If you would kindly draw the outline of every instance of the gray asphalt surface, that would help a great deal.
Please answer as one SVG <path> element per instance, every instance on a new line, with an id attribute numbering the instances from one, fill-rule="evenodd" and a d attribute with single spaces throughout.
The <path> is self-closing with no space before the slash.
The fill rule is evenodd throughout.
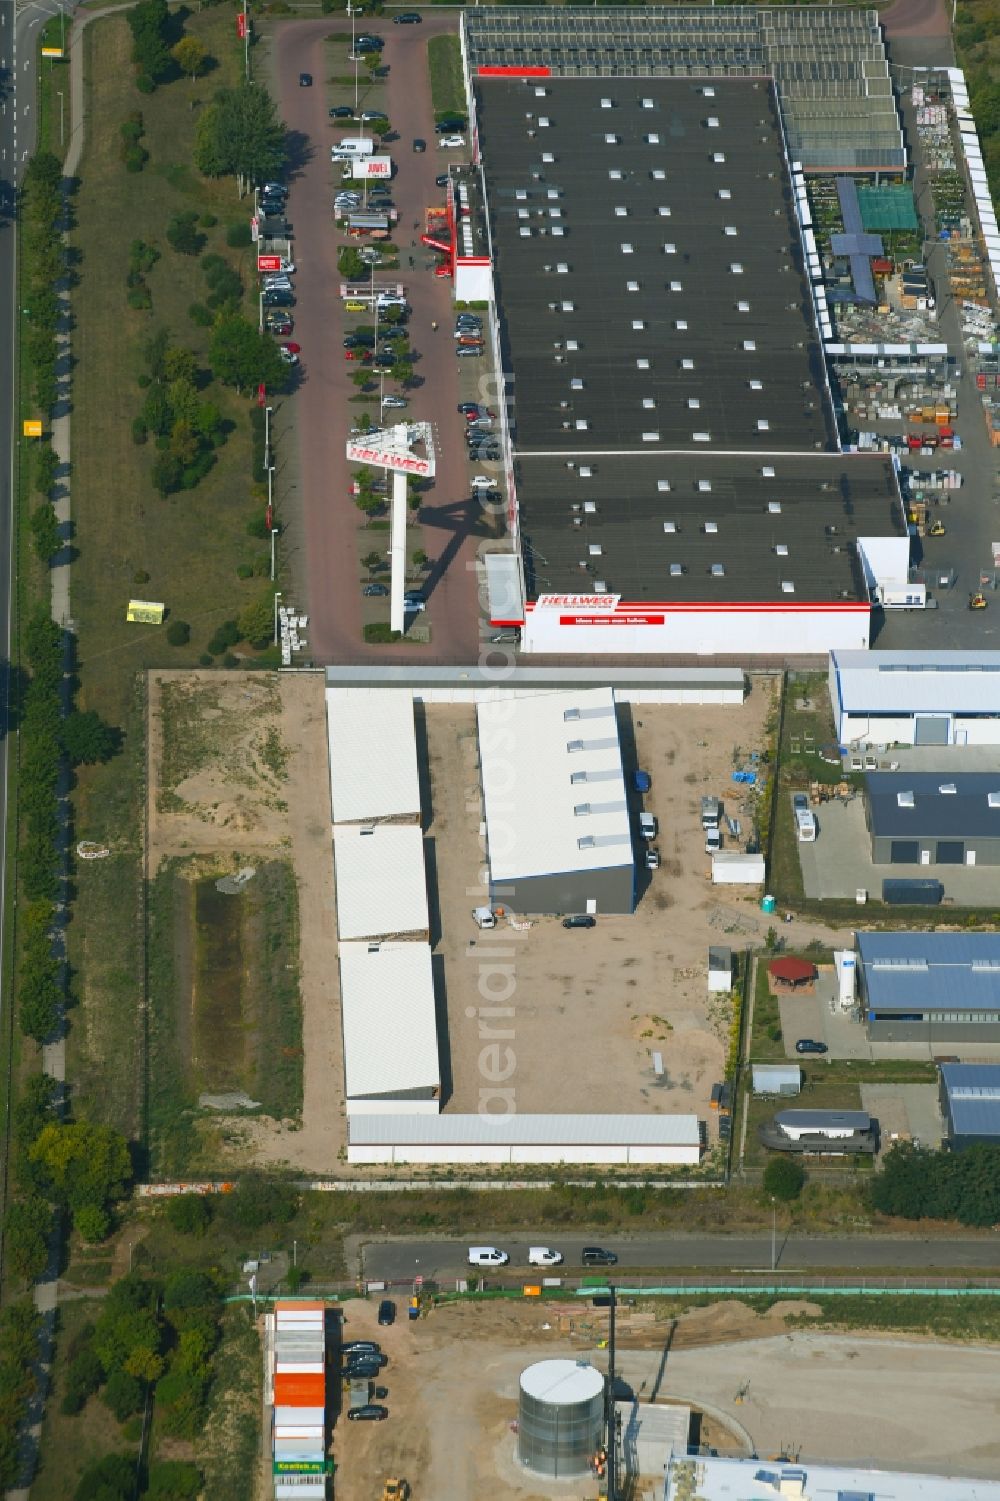
<path id="1" fill-rule="evenodd" d="M 363 1275 L 370 1280 L 409 1281 L 416 1273 L 428 1278 L 462 1277 L 468 1273 L 467 1250 L 470 1244 L 498 1246 L 512 1257 L 507 1272 L 516 1276 L 528 1272 L 528 1245 L 544 1245 L 564 1253 L 565 1263 L 550 1274 L 581 1275 L 580 1249 L 585 1245 L 600 1245 L 620 1256 L 615 1275 L 663 1270 L 729 1272 L 768 1271 L 771 1266 L 771 1235 L 724 1237 L 602 1234 L 586 1235 L 541 1231 L 530 1241 L 486 1229 L 464 1240 L 403 1239 L 363 1245 Z M 925 1239 L 918 1237 L 786 1237 L 779 1227 L 776 1246 L 778 1270 L 786 1277 L 795 1271 L 942 1274 L 964 1271 L 1000 1276 L 1000 1234 L 992 1233 L 960 1239 Z"/>

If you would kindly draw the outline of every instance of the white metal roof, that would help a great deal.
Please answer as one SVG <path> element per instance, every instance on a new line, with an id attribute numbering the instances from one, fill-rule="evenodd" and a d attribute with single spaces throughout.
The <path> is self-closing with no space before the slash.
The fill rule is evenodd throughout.
<path id="1" fill-rule="evenodd" d="M 856 714 L 874 710 L 905 715 L 927 710 L 956 713 L 1000 714 L 1000 651 L 941 651 L 838 651 L 831 654 L 838 681 L 843 713 Z"/>
<path id="2" fill-rule="evenodd" d="M 412 694 L 404 689 L 328 688 L 326 694 L 332 809 L 334 823 L 420 815 L 420 800 Z"/>
<path id="3" fill-rule="evenodd" d="M 351 1115 L 347 1123 L 351 1145 L 524 1145 L 697 1146 L 700 1141 L 697 1115 L 657 1115 L 649 1114 L 603 1115 L 516 1114 L 509 1116 L 472 1115 Z"/>
<path id="4" fill-rule="evenodd" d="M 520 697 L 512 695 L 499 702 L 480 703 L 477 708 L 481 770 L 487 825 L 491 879 L 494 883 L 547 874 L 632 865 L 633 852 L 613 689 L 602 687 Z"/>
<path id="5" fill-rule="evenodd" d="M 804 1463 L 799 1465 L 750 1459 L 728 1459 L 698 1456 L 687 1459 L 678 1454 L 671 1459 L 664 1501 L 676 1501 L 692 1492 L 691 1481 L 697 1476 L 696 1494 L 705 1501 L 779 1501 L 782 1497 L 801 1496 L 804 1501 L 863 1501 L 965 1501 L 1000 1501 L 1000 1483 L 983 1480 Z"/>
<path id="6" fill-rule="evenodd" d="M 414 942 L 373 946 L 363 943 L 341 943 L 339 952 L 347 1098 L 382 1097 L 406 1091 L 440 1089 L 440 1072 L 430 945 Z"/>
<path id="7" fill-rule="evenodd" d="M 572 1405 L 602 1396 L 604 1391 L 604 1374 L 587 1362 L 561 1358 L 538 1361 L 523 1370 L 520 1379 L 520 1388 L 527 1396 L 554 1406 Z"/>
<path id="8" fill-rule="evenodd" d="M 416 825 L 378 824 L 337 826 L 333 843 L 335 869 L 338 931 L 341 940 L 368 939 L 411 933 L 424 934 L 429 930 L 422 830 Z"/>
<path id="9" fill-rule="evenodd" d="M 496 626 L 522 625 L 525 616 L 520 558 L 514 553 L 498 553 L 487 554 L 485 558 L 489 615 L 491 623 Z"/>

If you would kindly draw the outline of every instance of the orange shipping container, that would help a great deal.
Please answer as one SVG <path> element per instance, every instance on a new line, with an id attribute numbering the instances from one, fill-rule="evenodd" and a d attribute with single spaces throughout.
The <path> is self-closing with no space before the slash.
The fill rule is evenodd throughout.
<path id="1" fill-rule="evenodd" d="M 298 1407 L 321 1408 L 325 1406 L 325 1376 L 321 1374 L 285 1374 L 277 1373 L 274 1378 L 274 1406 L 279 1407 Z"/>

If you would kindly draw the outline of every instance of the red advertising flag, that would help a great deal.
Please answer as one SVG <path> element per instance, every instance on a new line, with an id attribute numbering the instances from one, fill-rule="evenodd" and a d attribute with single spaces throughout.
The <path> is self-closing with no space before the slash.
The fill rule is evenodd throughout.
<path id="1" fill-rule="evenodd" d="M 245 11 L 241 11 L 237 13 L 236 21 L 237 34 L 240 39 L 246 38 L 247 26 L 247 16 Z"/>
<path id="2" fill-rule="evenodd" d="M 265 516 L 265 522 L 267 530 L 269 531 L 273 528 L 274 518 L 273 508 L 270 504 L 266 507 Z"/>
<path id="3" fill-rule="evenodd" d="M 266 386 L 262 383 L 258 385 L 258 390 L 257 403 L 259 407 L 264 407 L 266 403 Z"/>
<path id="4" fill-rule="evenodd" d="M 281 270 L 281 259 L 280 255 L 258 254 L 258 272 L 276 272 Z"/>

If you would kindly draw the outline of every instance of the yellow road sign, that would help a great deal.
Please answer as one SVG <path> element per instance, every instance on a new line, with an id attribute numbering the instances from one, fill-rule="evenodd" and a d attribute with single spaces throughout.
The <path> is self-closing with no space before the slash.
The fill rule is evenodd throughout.
<path id="1" fill-rule="evenodd" d="M 28 437 L 41 438 L 43 431 L 43 427 L 41 419 L 25 419 L 23 422 L 23 436 Z"/>

